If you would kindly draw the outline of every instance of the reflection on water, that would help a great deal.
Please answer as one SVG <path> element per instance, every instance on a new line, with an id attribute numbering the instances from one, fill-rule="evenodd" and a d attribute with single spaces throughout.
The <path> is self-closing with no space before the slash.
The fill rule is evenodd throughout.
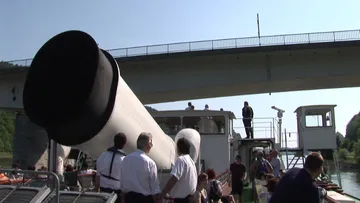
<path id="1" fill-rule="evenodd" d="M 360 198 L 360 174 L 358 171 L 352 170 L 343 170 L 345 171 L 341 171 L 341 177 L 342 185 L 344 192 L 356 197 Z M 339 184 L 338 183 L 338 182 L 336 174 L 332 174 L 331 176 L 332 182 Z"/>

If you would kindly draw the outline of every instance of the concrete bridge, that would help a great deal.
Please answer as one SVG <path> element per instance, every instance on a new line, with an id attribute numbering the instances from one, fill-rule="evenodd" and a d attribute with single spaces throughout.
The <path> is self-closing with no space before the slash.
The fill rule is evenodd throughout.
<path id="1" fill-rule="evenodd" d="M 329 88 L 352 87 L 360 85 L 360 60 L 358 56 L 360 52 L 360 30 L 270 36 L 216 40 L 169 44 L 118 49 L 109 50 L 119 63 L 122 76 L 144 104 L 183 100 L 248 94 Z M 0 64 L 0 108 L 22 110 L 22 89 L 28 67 L 31 63 L 31 59 L 10 62 L 10 66 L 4 63 Z"/>
<path id="2" fill-rule="evenodd" d="M 360 56 L 360 30 L 272 36 L 204 41 L 128 48 L 109 50 L 119 63 L 121 71 L 121 75 L 144 104 L 182 100 L 248 94 L 316 89 L 360 86 Z M 14 138 L 14 159 L 22 160 L 22 167 L 36 164 L 43 165 L 46 161 L 47 134 L 43 129 L 30 122 L 26 115 L 18 114 L 15 121 L 16 127 Z M 22 91 L 27 70 L 32 59 L 0 63 L 0 109 L 16 111 L 22 111 Z"/>

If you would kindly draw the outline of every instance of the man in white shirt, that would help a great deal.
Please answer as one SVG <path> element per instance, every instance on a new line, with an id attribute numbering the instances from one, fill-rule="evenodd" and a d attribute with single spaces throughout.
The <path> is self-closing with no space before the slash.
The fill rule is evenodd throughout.
<path id="1" fill-rule="evenodd" d="M 170 174 L 172 175 L 166 185 L 162 192 L 162 197 L 165 197 L 170 191 L 170 196 L 174 199 L 174 203 L 190 203 L 194 202 L 194 195 L 196 191 L 197 181 L 197 172 L 195 164 L 193 160 L 190 156 L 190 144 L 188 140 L 184 138 L 182 138 L 177 141 L 177 151 L 179 155 L 175 162 L 175 164 Z"/>
<path id="2" fill-rule="evenodd" d="M 204 109 L 205 111 L 210 110 L 209 107 L 209 106 L 210 105 L 206 104 Z"/>
<path id="3" fill-rule="evenodd" d="M 97 160 L 96 165 L 97 171 L 95 189 L 98 191 L 109 193 L 115 192 L 118 196 L 118 197 L 115 203 L 120 203 L 122 198 L 121 197 L 121 189 L 120 185 L 121 181 L 120 175 L 120 170 L 123 160 L 126 155 L 122 150 L 126 143 L 127 139 L 125 133 L 119 133 L 114 136 L 114 146 L 110 148 L 100 156 Z"/>
<path id="4" fill-rule="evenodd" d="M 125 157 L 121 166 L 121 189 L 124 194 L 126 203 L 152 203 L 160 201 L 158 194 L 161 192 L 158 177 L 157 171 L 157 167 L 155 163 L 148 155 L 153 145 L 152 142 L 152 134 L 144 132 L 139 135 L 137 142 L 137 150 Z"/>

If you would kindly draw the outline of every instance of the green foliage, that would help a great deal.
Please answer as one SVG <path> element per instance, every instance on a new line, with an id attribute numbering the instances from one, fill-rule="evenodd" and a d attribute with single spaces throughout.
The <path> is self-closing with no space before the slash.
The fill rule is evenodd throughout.
<path id="1" fill-rule="evenodd" d="M 341 146 L 342 141 L 345 139 L 343 135 L 339 132 L 336 132 L 336 140 L 337 148 L 339 149 Z"/>
<path id="2" fill-rule="evenodd" d="M 348 156 L 349 156 L 349 154 L 348 150 L 344 149 L 339 149 L 338 152 L 338 158 L 342 160 L 347 160 Z"/>
<path id="3" fill-rule="evenodd" d="M 3 152 L 12 153 L 13 140 L 13 136 L 15 128 L 14 124 L 15 114 L 10 112 L 0 112 L 0 152 Z"/>
<path id="4" fill-rule="evenodd" d="M 346 130 L 346 134 L 345 139 L 341 139 L 337 135 L 337 143 L 339 147 L 337 154 L 339 158 L 340 159 L 344 160 L 349 159 L 354 163 L 360 164 L 360 111 L 359 113 L 353 116 L 347 125 Z M 339 144 L 339 140 L 341 140 L 340 145 Z"/>
<path id="5" fill-rule="evenodd" d="M 360 165 L 360 141 L 357 141 L 355 145 L 354 154 L 354 158 L 356 162 L 356 163 Z"/>
<path id="6" fill-rule="evenodd" d="M 360 137 L 360 111 L 358 114 L 354 115 L 347 125 L 346 130 L 346 138 L 354 142 L 356 142 Z"/>

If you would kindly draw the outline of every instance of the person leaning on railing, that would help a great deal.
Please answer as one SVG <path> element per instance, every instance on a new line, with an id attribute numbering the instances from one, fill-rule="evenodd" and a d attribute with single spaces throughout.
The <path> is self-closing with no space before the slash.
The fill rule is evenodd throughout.
<path id="1" fill-rule="evenodd" d="M 195 201 L 195 203 L 208 203 L 208 195 L 206 189 L 206 188 L 208 181 L 208 175 L 205 173 L 203 173 L 198 176 L 197 186 L 194 199 Z"/>

